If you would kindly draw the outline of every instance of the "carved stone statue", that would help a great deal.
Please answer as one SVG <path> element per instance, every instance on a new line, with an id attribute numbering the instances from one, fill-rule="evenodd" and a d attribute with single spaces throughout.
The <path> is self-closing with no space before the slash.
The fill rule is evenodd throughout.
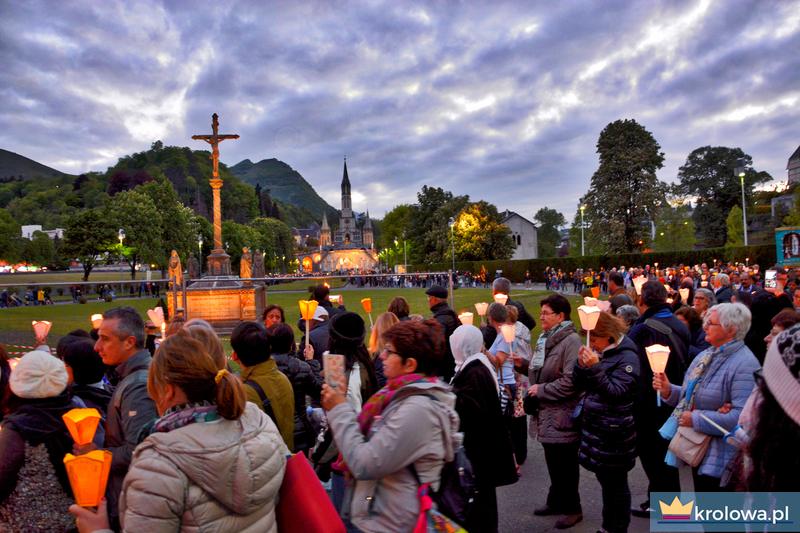
<path id="1" fill-rule="evenodd" d="M 265 272 L 264 257 L 263 253 L 259 250 L 255 250 L 253 260 L 253 278 L 261 278 L 265 277 Z"/>
<path id="2" fill-rule="evenodd" d="M 244 279 L 252 277 L 252 255 L 248 247 L 243 247 L 241 259 L 240 264 L 240 278 Z"/>
<path id="3" fill-rule="evenodd" d="M 171 256 L 168 265 L 168 278 L 173 283 L 172 288 L 175 289 L 183 287 L 183 273 L 180 259 L 176 250 L 172 249 Z M 172 281 L 174 277 L 174 283 Z"/>
<path id="4" fill-rule="evenodd" d="M 188 272 L 189 279 L 197 279 L 201 276 L 200 267 L 199 261 L 194 256 L 190 256 L 187 264 Z"/>

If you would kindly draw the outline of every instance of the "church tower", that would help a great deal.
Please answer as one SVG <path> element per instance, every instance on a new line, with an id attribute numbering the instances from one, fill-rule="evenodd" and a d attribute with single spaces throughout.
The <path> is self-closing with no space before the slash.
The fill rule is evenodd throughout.
<path id="1" fill-rule="evenodd" d="M 364 247 L 368 247 L 371 249 L 374 247 L 373 230 L 368 210 L 367 209 L 366 218 L 363 226 L 362 235 L 363 243 Z"/>
<path id="2" fill-rule="evenodd" d="M 320 246 L 321 247 L 331 246 L 331 231 L 327 219 L 326 213 L 323 213 L 322 223 L 319 242 Z"/>
<path id="3" fill-rule="evenodd" d="M 341 186 L 341 192 L 342 196 L 341 203 L 341 213 L 342 217 L 347 218 L 352 217 L 351 190 L 351 185 L 349 180 L 346 162 L 346 156 L 344 160 L 343 176 Z"/>

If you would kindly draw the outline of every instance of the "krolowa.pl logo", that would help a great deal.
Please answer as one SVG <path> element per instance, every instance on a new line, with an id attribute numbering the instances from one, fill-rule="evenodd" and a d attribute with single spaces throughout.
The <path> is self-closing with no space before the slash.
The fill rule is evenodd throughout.
<path id="1" fill-rule="evenodd" d="M 800 493 L 734 493 L 700 492 L 677 495 L 673 493 L 651 493 L 651 508 L 658 508 L 660 513 L 651 513 L 651 531 L 747 531 L 751 530 L 788 531 L 799 531 L 793 516 L 800 507 Z"/>

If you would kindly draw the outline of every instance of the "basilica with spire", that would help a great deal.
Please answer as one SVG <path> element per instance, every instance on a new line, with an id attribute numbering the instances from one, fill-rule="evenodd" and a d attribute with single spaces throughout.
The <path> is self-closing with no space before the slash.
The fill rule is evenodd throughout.
<path id="1" fill-rule="evenodd" d="M 363 222 L 360 226 L 357 217 L 352 208 L 351 184 L 348 176 L 347 161 L 345 157 L 341 187 L 341 206 L 338 223 L 334 231 L 330 226 L 326 214 L 323 214 L 319 237 L 319 250 L 314 253 L 303 253 L 298 256 L 302 270 L 306 272 L 363 272 L 375 270 L 378 264 L 378 258 L 374 248 L 374 234 L 368 211 L 363 217 Z"/>

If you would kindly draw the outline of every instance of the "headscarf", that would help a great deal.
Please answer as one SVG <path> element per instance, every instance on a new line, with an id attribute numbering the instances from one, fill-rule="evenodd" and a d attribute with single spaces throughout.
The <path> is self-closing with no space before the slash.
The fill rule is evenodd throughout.
<path id="1" fill-rule="evenodd" d="M 456 363 L 455 372 L 456 374 L 467 365 L 473 361 L 478 360 L 487 367 L 494 380 L 496 386 L 499 392 L 499 385 L 497 381 L 496 369 L 482 351 L 483 347 L 483 336 L 480 330 L 476 327 L 472 325 L 461 325 L 454 331 L 449 340 L 454 359 Z"/>

